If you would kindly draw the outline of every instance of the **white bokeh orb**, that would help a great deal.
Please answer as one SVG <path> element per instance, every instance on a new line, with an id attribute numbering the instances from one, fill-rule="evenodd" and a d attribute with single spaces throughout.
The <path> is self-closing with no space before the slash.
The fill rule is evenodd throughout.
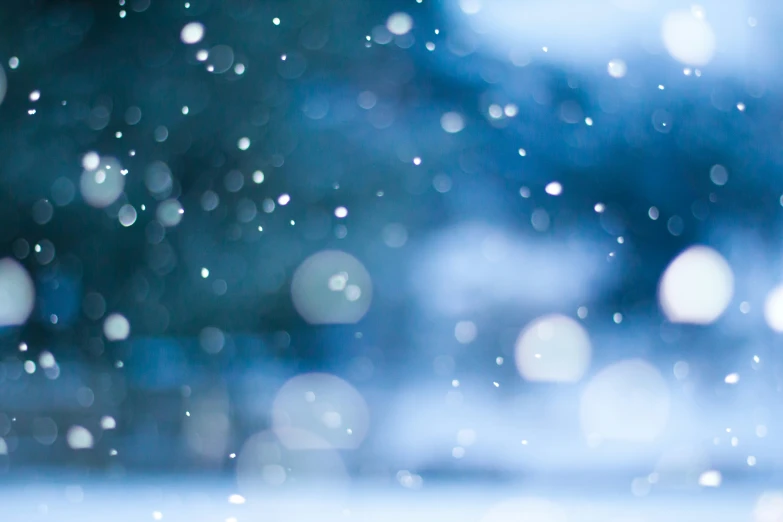
<path id="1" fill-rule="evenodd" d="M 665 48 L 673 58 L 686 65 L 699 66 L 707 65 L 713 58 L 716 46 L 716 38 L 713 29 L 701 11 L 685 10 L 677 10 L 666 15 L 662 24 L 661 35 Z"/>
<path id="2" fill-rule="evenodd" d="M 591 356 L 591 345 L 588 333 L 580 323 L 566 316 L 554 314 L 541 317 L 528 324 L 518 337 L 515 348 L 515 358 L 518 371 L 527 381 L 542 382 L 575 382 L 580 380 L 589 367 Z"/>
<path id="3" fill-rule="evenodd" d="M 188 44 L 195 44 L 202 40 L 204 35 L 205 29 L 202 23 L 196 22 L 190 22 L 181 28 L 180 37 L 183 43 Z"/>
<path id="4" fill-rule="evenodd" d="M 157 208 L 156 213 L 157 220 L 165 227 L 174 227 L 180 223 L 184 214 L 184 210 L 181 203 L 175 199 L 169 199 L 160 203 Z"/>
<path id="5" fill-rule="evenodd" d="M 734 293 L 734 277 L 730 266 L 720 253 L 711 248 L 703 246 L 695 246 L 689 248 L 677 256 L 669 265 L 664 272 L 659 283 L 658 294 L 660 306 L 670 322 L 706 325 L 712 323 L 720 317 L 729 305 Z"/>
<path id="6" fill-rule="evenodd" d="M 92 433 L 84 427 L 80 426 L 73 426 L 67 431 L 66 439 L 68 444 L 72 449 L 79 450 L 89 449 L 93 447 L 94 441 Z"/>
<path id="7" fill-rule="evenodd" d="M 565 510 L 555 503 L 545 499 L 533 497 L 521 497 L 505 501 L 493 507 L 481 518 L 481 522 L 567 522 L 568 518 Z"/>
<path id="8" fill-rule="evenodd" d="M 98 208 L 103 208 L 107 207 L 116 201 L 123 192 L 125 183 L 125 177 L 121 174 L 122 167 L 117 159 L 110 157 L 101 157 L 99 165 L 94 169 L 85 169 L 82 173 L 80 180 L 80 192 L 85 202 L 89 205 Z"/>
<path id="9" fill-rule="evenodd" d="M 370 275 L 359 260 L 347 253 L 336 250 L 325 250 L 312 255 L 303 261 L 294 274 L 291 286 L 291 293 L 294 306 L 303 319 L 311 324 L 353 324 L 362 319 L 369 309 L 372 298 L 372 285 Z"/>
<path id="10" fill-rule="evenodd" d="M 358 447 L 366 436 L 369 426 L 369 411 L 366 403 L 361 395 L 352 385 L 336 376 L 324 373 L 309 373 L 294 377 L 285 383 L 277 393 L 272 406 L 272 427 L 280 440 L 288 449 L 322 449 L 324 444 L 328 447 L 339 449 L 353 449 Z M 304 438 L 298 435 L 302 431 L 314 434 L 314 438 Z M 285 434 L 293 434 L 298 436 L 290 440 Z"/>
<path id="11" fill-rule="evenodd" d="M 446 112 L 441 116 L 440 123 L 444 131 L 450 134 L 458 133 L 464 129 L 465 125 L 464 117 L 459 112 Z"/>
<path id="12" fill-rule="evenodd" d="M 765 299 L 764 310 L 764 317 L 767 324 L 771 329 L 779 333 L 783 333 L 783 285 L 779 285 L 770 292 Z"/>
<path id="13" fill-rule="evenodd" d="M 413 28 L 413 19 L 406 13 L 402 12 L 398 12 L 391 15 L 387 20 L 386 27 L 388 31 L 395 35 L 403 35 L 408 33 Z"/>
<path id="14" fill-rule="evenodd" d="M 35 290 L 33 281 L 25 268 L 15 260 L 11 258 L 2 258 L 0 262 L 0 327 L 21 325 L 25 323 L 33 310 L 35 299 Z"/>
<path id="15" fill-rule="evenodd" d="M 619 59 L 614 59 L 609 61 L 607 67 L 607 73 L 614 78 L 621 78 L 625 76 L 627 72 L 627 65 L 623 60 Z"/>
<path id="16" fill-rule="evenodd" d="M 128 320 L 122 315 L 118 313 L 115 313 L 108 316 L 105 320 L 103 326 L 104 334 L 109 341 L 118 341 L 126 339 L 130 333 L 130 325 Z"/>
<path id="17" fill-rule="evenodd" d="M 619 441 L 646 442 L 655 440 L 665 429 L 670 415 L 670 393 L 666 382 L 657 369 L 641 359 L 631 359 L 612 364 L 595 375 L 583 390 L 580 402 L 580 417 L 582 430 L 590 444 L 597 444 L 603 441 Z"/>

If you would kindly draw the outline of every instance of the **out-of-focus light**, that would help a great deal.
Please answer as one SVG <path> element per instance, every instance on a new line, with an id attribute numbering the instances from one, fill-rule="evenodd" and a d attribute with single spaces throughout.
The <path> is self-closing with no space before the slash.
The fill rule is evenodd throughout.
<path id="1" fill-rule="evenodd" d="M 477 335 L 477 326 L 471 321 L 461 321 L 456 324 L 454 331 L 454 335 L 457 341 L 461 344 L 468 344 L 474 341 Z"/>
<path id="2" fill-rule="evenodd" d="M 282 206 L 283 206 L 287 205 L 290 201 L 291 199 L 290 195 L 286 194 L 283 194 L 278 197 L 278 204 Z"/>
<path id="3" fill-rule="evenodd" d="M 127 227 L 132 226 L 135 222 L 137 218 L 137 213 L 134 207 L 129 204 L 124 204 L 120 209 L 118 213 L 118 218 L 122 226 Z"/>
<path id="4" fill-rule="evenodd" d="M 382 235 L 383 240 L 386 245 L 391 248 L 400 248 L 406 244 L 408 237 L 407 229 L 403 225 L 396 223 L 390 223 L 383 228 Z"/>
<path id="5" fill-rule="evenodd" d="M 545 190 L 547 194 L 554 196 L 558 196 L 562 194 L 563 188 L 561 184 L 557 181 L 553 181 L 546 185 Z"/>
<path id="6" fill-rule="evenodd" d="M 712 182 L 716 185 L 721 186 L 725 185 L 728 181 L 728 172 L 726 168 L 722 165 L 716 164 L 710 170 L 710 178 Z"/>
<path id="7" fill-rule="evenodd" d="M 767 324 L 771 329 L 777 332 L 783 333 L 783 285 L 779 285 L 770 292 L 765 299 L 764 310 L 764 317 Z"/>
<path id="8" fill-rule="evenodd" d="M 387 20 L 386 27 L 388 31 L 395 35 L 403 35 L 408 33 L 413 28 L 413 19 L 406 13 L 402 12 L 398 12 L 391 15 Z"/>
<path id="9" fill-rule="evenodd" d="M 350 324 L 358 322 L 368 311 L 372 298 L 371 277 L 359 260 L 344 252 L 336 250 L 326 250 L 315 254 L 306 259 L 295 271 L 291 286 L 291 293 L 294 305 L 301 316 L 310 324 Z M 337 285 L 336 277 L 344 281 L 345 285 Z"/>
<path id="10" fill-rule="evenodd" d="M 116 428 L 116 421 L 113 417 L 109 416 L 103 416 L 101 419 L 100 424 L 101 422 L 101 428 L 104 430 L 112 430 Z"/>
<path id="11" fill-rule="evenodd" d="M 524 148 L 520 148 L 518 151 L 518 153 L 521 157 L 525 157 L 527 154 L 525 149 Z"/>
<path id="12" fill-rule="evenodd" d="M 464 118 L 460 113 L 454 112 L 448 112 L 443 114 L 440 121 L 442 127 L 445 132 L 452 134 L 457 133 L 463 130 L 465 126 Z"/>
<path id="13" fill-rule="evenodd" d="M 201 330 L 199 337 L 199 343 L 201 347 L 205 352 L 213 355 L 219 353 L 223 348 L 225 344 L 225 334 L 218 327 L 208 326 Z"/>
<path id="14" fill-rule="evenodd" d="M 247 150 L 250 146 L 250 139 L 246 137 L 243 137 L 239 139 L 237 143 L 237 147 L 241 150 Z"/>
<path id="15" fill-rule="evenodd" d="M 724 382 L 727 384 L 735 384 L 739 382 L 740 378 L 740 377 L 738 373 L 730 373 L 724 378 Z"/>
<path id="16" fill-rule="evenodd" d="M 733 296 L 734 288 L 734 277 L 730 266 L 717 251 L 705 246 L 693 246 L 680 254 L 668 265 L 661 278 L 658 291 L 661 308 L 669 320 L 676 323 L 709 324 L 718 319 L 728 306 Z"/>
<path id="17" fill-rule="evenodd" d="M 334 509 L 334 504 L 340 501 L 334 496 L 347 484 L 348 476 L 340 455 L 324 441 L 317 443 L 318 436 L 301 430 L 289 429 L 275 432 L 265 431 L 252 436 L 244 444 L 236 459 L 237 484 L 242 495 L 252 501 L 273 492 L 295 487 L 313 491 L 328 489 L 330 494 L 301 506 L 292 505 L 286 512 L 284 518 L 288 520 L 305 520 L 312 517 L 312 513 L 328 506 Z M 310 447 L 319 447 L 314 451 L 291 450 L 283 444 L 281 440 L 294 441 L 310 439 L 314 443 Z M 312 505 L 324 502 L 324 506 Z"/>
<path id="18" fill-rule="evenodd" d="M 607 66 L 607 70 L 610 76 L 614 78 L 621 78 L 625 76 L 627 72 L 627 67 L 626 63 L 622 60 L 618 59 L 614 59 L 609 61 Z"/>
<path id="19" fill-rule="evenodd" d="M 591 126 L 593 125 L 593 121 L 592 118 L 588 117 L 585 118 L 585 123 L 587 126 Z"/>
<path id="20" fill-rule="evenodd" d="M 194 44 L 200 42 L 203 38 L 205 30 L 203 24 L 196 22 L 187 23 L 181 30 L 180 35 L 181 40 L 186 44 Z"/>
<path id="21" fill-rule="evenodd" d="M 157 220 L 165 227 L 173 227 L 177 225 L 181 222 L 184 212 L 181 203 L 175 199 L 170 199 L 160 203 L 156 211 Z"/>
<path id="22" fill-rule="evenodd" d="M 592 349 L 589 337 L 583 326 L 571 318 L 561 315 L 549 315 L 537 319 L 526 326 L 516 341 L 515 358 L 518 371 L 527 381 L 562 382 L 575 382 L 580 380 L 589 367 Z"/>
<path id="23" fill-rule="evenodd" d="M 476 14 L 480 12 L 482 7 L 482 0 L 459 0 L 459 6 L 463 13 L 468 15 L 472 15 Z"/>
<path id="24" fill-rule="evenodd" d="M 605 440 L 620 440 L 638 442 L 647 442 L 656 439 L 663 431 L 667 424 L 670 412 L 670 395 L 666 382 L 657 370 L 648 363 L 639 359 L 620 361 L 604 369 L 594 376 L 583 391 L 580 404 L 580 414 L 582 430 L 591 445 L 596 445 Z"/>
<path id="25" fill-rule="evenodd" d="M 35 294 L 34 283 L 25 268 L 15 260 L 11 258 L 2 258 L 0 262 L 0 327 L 21 325 L 25 323 L 33 309 L 35 301 Z M 26 349 L 27 344 L 21 343 L 20 348 L 23 344 Z"/>
<path id="26" fill-rule="evenodd" d="M 258 170 L 253 173 L 253 174 L 252 178 L 255 184 L 262 184 L 265 178 L 263 171 Z"/>
<path id="27" fill-rule="evenodd" d="M 121 173 L 122 167 L 118 160 L 110 157 L 99 158 L 99 163 L 95 168 L 86 168 L 82 173 L 80 180 L 80 191 L 85 202 L 91 206 L 98 208 L 104 208 L 115 202 L 124 191 L 125 178 Z M 95 164 L 92 157 L 87 161 L 88 153 L 83 160 L 83 165 L 86 164 L 91 167 Z"/>
<path id="28" fill-rule="evenodd" d="M 33 90 L 29 95 L 29 99 L 31 102 L 35 102 L 39 100 L 41 95 L 41 94 L 39 90 Z"/>
<path id="29" fill-rule="evenodd" d="M 68 431 L 66 437 L 68 445 L 73 449 L 77 450 L 88 449 L 92 448 L 94 441 L 91 432 L 82 426 L 72 426 Z"/>
<path id="30" fill-rule="evenodd" d="M 722 476 L 720 472 L 715 470 L 710 470 L 702 473 L 699 477 L 698 482 L 700 486 L 705 487 L 712 487 L 716 488 L 721 486 L 722 480 Z"/>
<path id="31" fill-rule="evenodd" d="M 704 16 L 695 16 L 692 10 L 678 10 L 670 13 L 664 18 L 662 26 L 661 33 L 664 45 L 671 56 L 683 64 L 695 66 L 703 66 L 709 63 L 713 57 L 716 46 L 716 38 L 711 26 Z"/>
<path id="32" fill-rule="evenodd" d="M 122 314 L 114 313 L 107 317 L 103 325 L 104 334 L 109 341 L 117 341 L 126 339 L 129 335 L 130 331 L 130 325 L 127 319 Z"/>
<path id="33" fill-rule="evenodd" d="M 82 167 L 86 170 L 94 170 L 98 168 L 100 164 L 100 156 L 95 152 L 92 151 L 85 154 L 82 159 Z"/>
<path id="34" fill-rule="evenodd" d="M 333 375 L 324 373 L 310 373 L 294 377 L 284 384 L 276 394 L 272 407 L 272 426 L 279 439 L 286 448 L 293 450 L 311 450 L 328 448 L 341 449 L 355 449 L 362 443 L 369 428 L 369 410 L 361 394 L 349 383 Z M 301 436 L 305 432 L 314 436 Z"/>
<path id="35" fill-rule="evenodd" d="M 49 351 L 45 351 L 40 354 L 39 359 L 39 365 L 44 369 L 50 369 L 56 366 L 56 361 L 53 355 Z"/>
<path id="36" fill-rule="evenodd" d="M 343 218 L 347 217 L 348 213 L 348 211 L 346 207 L 340 206 L 335 209 L 334 213 L 335 217 L 342 219 Z"/>
<path id="37" fill-rule="evenodd" d="M 676 379 L 681 380 L 685 379 L 689 373 L 689 364 L 684 361 L 678 361 L 673 368 L 673 373 Z"/>

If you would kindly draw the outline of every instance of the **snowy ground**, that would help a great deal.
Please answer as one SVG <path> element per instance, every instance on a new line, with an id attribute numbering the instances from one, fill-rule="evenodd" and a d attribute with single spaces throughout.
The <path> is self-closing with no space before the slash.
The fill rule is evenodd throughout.
<path id="1" fill-rule="evenodd" d="M 342 495 L 325 490 L 251 498 L 238 497 L 229 484 L 208 483 L 185 480 L 172 480 L 168 482 L 130 483 L 114 486 L 97 483 L 79 486 L 65 483 L 30 486 L 10 484 L 3 487 L 0 498 L 3 522 L 30 522 L 47 521 L 70 522 L 140 522 L 154 520 L 185 522 L 263 522 L 336 521 L 378 522 L 640 522 L 774 522 L 783 520 L 780 497 L 767 497 L 759 502 L 758 492 L 744 489 L 704 490 L 681 494 L 651 495 L 641 498 L 628 494 L 594 494 L 584 491 L 571 493 L 504 487 L 436 486 L 419 490 L 358 488 Z"/>

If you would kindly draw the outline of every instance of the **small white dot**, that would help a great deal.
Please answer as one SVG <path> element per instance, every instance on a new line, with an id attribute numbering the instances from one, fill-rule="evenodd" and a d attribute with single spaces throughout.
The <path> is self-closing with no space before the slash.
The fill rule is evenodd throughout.
<path id="1" fill-rule="evenodd" d="M 272 21 L 274 25 L 279 26 L 281 22 L 280 18 L 276 17 L 272 19 Z"/>
<path id="2" fill-rule="evenodd" d="M 616 324 L 620 324 L 621 323 L 623 319 L 623 315 L 620 313 L 615 313 L 613 316 L 613 320 Z"/>
<path id="3" fill-rule="evenodd" d="M 348 211 L 345 207 L 341 206 L 335 209 L 334 214 L 337 218 L 344 218 L 348 215 Z"/>
<path id="4" fill-rule="evenodd" d="M 206 279 L 209 275 L 209 270 L 205 267 L 201 269 L 201 277 Z"/>
<path id="5" fill-rule="evenodd" d="M 520 148 L 518 151 L 518 152 L 521 157 L 525 157 L 526 155 L 526 150 L 524 148 Z"/>
<path id="6" fill-rule="evenodd" d="M 39 100 L 41 95 L 39 90 L 34 90 L 29 94 L 29 98 L 31 102 L 35 102 Z"/>
<path id="7" fill-rule="evenodd" d="M 422 160 L 421 159 L 420 157 L 415 157 L 413 160 L 414 165 L 420 165 Z"/>

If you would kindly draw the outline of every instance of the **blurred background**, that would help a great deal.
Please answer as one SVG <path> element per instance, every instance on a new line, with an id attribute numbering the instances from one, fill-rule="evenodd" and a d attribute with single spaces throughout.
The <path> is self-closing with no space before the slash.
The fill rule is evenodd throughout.
<path id="1" fill-rule="evenodd" d="M 0 5 L 0 512 L 7 521 L 175 520 L 228 522 L 317 520 L 502 522 L 783 521 L 783 241 L 782 10 L 774 1 L 586 0 L 21 0 Z"/>

